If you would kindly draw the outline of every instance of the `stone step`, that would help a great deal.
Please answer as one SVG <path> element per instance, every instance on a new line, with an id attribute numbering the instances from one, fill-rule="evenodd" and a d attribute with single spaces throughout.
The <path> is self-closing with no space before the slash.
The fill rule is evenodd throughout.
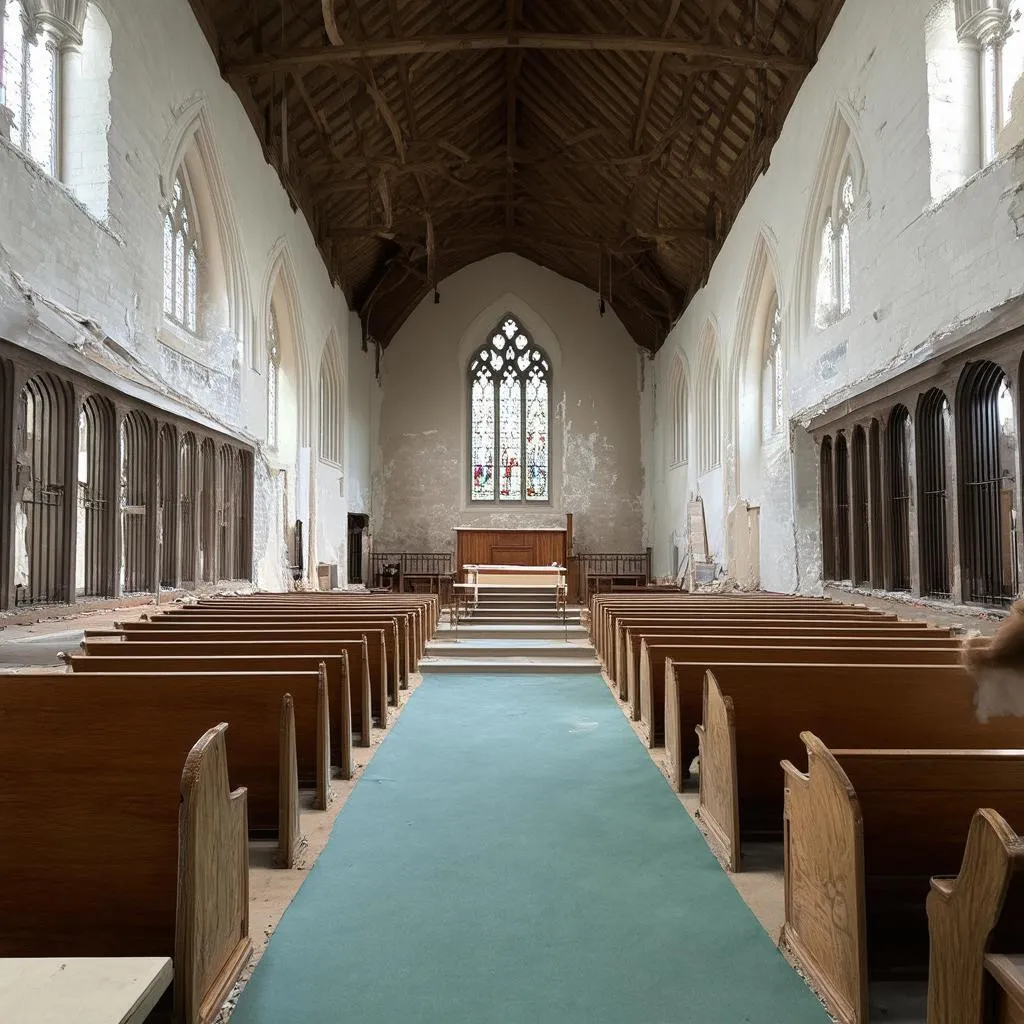
<path id="1" fill-rule="evenodd" d="M 594 651 L 590 645 L 580 642 L 573 643 L 560 640 L 509 639 L 505 640 L 467 638 L 459 640 L 432 641 L 427 644 L 424 658 L 472 658 L 501 659 L 527 657 L 556 658 L 594 658 Z"/>
<path id="2" fill-rule="evenodd" d="M 530 639 L 543 640 L 586 639 L 589 635 L 585 628 L 577 624 L 570 624 L 563 628 L 560 622 L 557 626 L 544 624 L 509 624 L 505 623 L 485 624 L 474 622 L 461 622 L 456 633 L 447 623 L 440 625 L 435 634 L 434 640 L 448 641 L 457 638 L 461 641 L 465 639 L 494 640 Z"/>
<path id="3" fill-rule="evenodd" d="M 514 616 L 495 614 L 475 613 L 467 619 L 460 619 L 459 628 L 466 624 L 494 625 L 511 624 L 562 625 L 562 616 L 551 613 L 522 614 Z M 567 616 L 565 622 L 569 625 L 580 625 L 579 617 L 572 618 Z"/>
<path id="4" fill-rule="evenodd" d="M 467 612 L 460 610 L 460 621 L 466 618 L 475 618 L 481 616 L 504 618 L 509 620 L 539 616 L 556 617 L 561 621 L 563 613 L 552 608 L 538 607 L 531 608 L 505 609 L 480 607 Z M 578 611 L 567 610 L 564 614 L 567 621 L 579 621 L 581 616 Z"/>
<path id="5" fill-rule="evenodd" d="M 599 673 L 600 667 L 596 659 L 575 658 L 577 659 L 539 657 L 533 658 L 421 658 L 420 670 L 424 675 L 431 674 L 456 673 L 499 674 L 522 673 L 582 674 Z"/>

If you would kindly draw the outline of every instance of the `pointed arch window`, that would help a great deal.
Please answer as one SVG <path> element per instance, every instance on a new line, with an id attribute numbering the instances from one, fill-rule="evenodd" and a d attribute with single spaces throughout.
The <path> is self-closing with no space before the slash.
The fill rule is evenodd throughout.
<path id="1" fill-rule="evenodd" d="M 267 445 L 272 450 L 277 450 L 279 441 L 279 406 L 280 362 L 281 348 L 277 312 L 271 304 L 268 318 L 267 335 Z"/>
<path id="2" fill-rule="evenodd" d="M 852 306 L 851 269 L 851 233 L 850 222 L 856 201 L 856 182 L 848 164 L 841 175 L 833 202 L 826 211 L 821 233 L 815 308 L 816 325 L 823 328 L 834 323 L 850 312 Z"/>
<path id="3" fill-rule="evenodd" d="M 674 363 L 671 385 L 672 452 L 670 465 L 675 466 L 686 464 L 689 456 L 689 438 L 688 434 L 689 406 L 688 383 L 684 366 L 681 359 L 677 357 Z"/>
<path id="4" fill-rule="evenodd" d="M 536 345 L 513 317 L 507 316 L 484 345 L 472 357 L 469 364 L 470 475 L 469 490 L 471 502 L 550 502 L 549 473 L 549 434 L 551 383 L 551 365 L 546 353 Z"/>
<path id="5" fill-rule="evenodd" d="M 774 295 L 770 306 L 766 324 L 765 352 L 766 356 L 762 395 L 764 437 L 769 437 L 780 431 L 783 421 L 783 405 L 784 375 L 781 343 L 782 337 L 782 317 L 777 295 Z"/>
<path id="6" fill-rule="evenodd" d="M 194 335 L 198 326 L 198 295 L 200 252 L 200 241 L 191 193 L 180 171 L 175 179 L 170 205 L 164 219 L 164 313 L 167 318 Z"/>

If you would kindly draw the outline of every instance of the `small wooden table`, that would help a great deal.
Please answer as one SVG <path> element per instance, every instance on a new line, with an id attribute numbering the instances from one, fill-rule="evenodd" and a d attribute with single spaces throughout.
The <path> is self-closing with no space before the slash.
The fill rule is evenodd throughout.
<path id="1" fill-rule="evenodd" d="M 0 958 L 0 1022 L 8 1024 L 142 1024 L 172 981 L 173 973 L 171 959 L 166 957 L 72 957 L 68 958 Z"/>

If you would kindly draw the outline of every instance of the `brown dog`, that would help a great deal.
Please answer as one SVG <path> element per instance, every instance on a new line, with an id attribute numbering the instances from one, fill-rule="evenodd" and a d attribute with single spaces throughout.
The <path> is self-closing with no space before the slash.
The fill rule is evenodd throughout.
<path id="1" fill-rule="evenodd" d="M 975 702 L 979 720 L 985 722 L 991 717 L 1024 716 L 1024 601 L 1016 601 L 1011 608 L 1010 612 L 993 637 L 967 636 L 962 647 L 962 663 L 977 683 Z"/>

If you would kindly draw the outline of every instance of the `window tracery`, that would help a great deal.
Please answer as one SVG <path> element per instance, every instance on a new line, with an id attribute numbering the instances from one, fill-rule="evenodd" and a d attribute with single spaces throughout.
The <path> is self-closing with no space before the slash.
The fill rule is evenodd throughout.
<path id="1" fill-rule="evenodd" d="M 781 428 L 784 416 L 783 411 L 784 376 L 781 342 L 782 338 L 782 318 L 777 294 L 772 299 L 766 323 L 764 380 L 763 385 L 763 431 L 766 438 L 772 436 Z"/>
<path id="2" fill-rule="evenodd" d="M 191 333 L 196 333 L 198 326 L 198 301 L 200 246 L 198 227 L 191 194 L 180 171 L 175 179 L 170 206 L 164 218 L 163 242 L 164 294 L 164 313 L 167 318 Z"/>
<path id="3" fill-rule="evenodd" d="M 280 339 L 277 315 L 272 304 L 268 316 L 267 341 L 267 445 L 272 450 L 277 450 L 279 439 L 279 404 L 280 374 Z"/>
<path id="4" fill-rule="evenodd" d="M 851 236 L 850 221 L 856 204 L 856 186 L 852 171 L 846 166 L 840 179 L 836 197 L 826 212 L 821 234 L 815 308 L 815 318 L 818 327 L 825 327 L 837 321 L 850 312 L 852 304 L 851 269 Z"/>

